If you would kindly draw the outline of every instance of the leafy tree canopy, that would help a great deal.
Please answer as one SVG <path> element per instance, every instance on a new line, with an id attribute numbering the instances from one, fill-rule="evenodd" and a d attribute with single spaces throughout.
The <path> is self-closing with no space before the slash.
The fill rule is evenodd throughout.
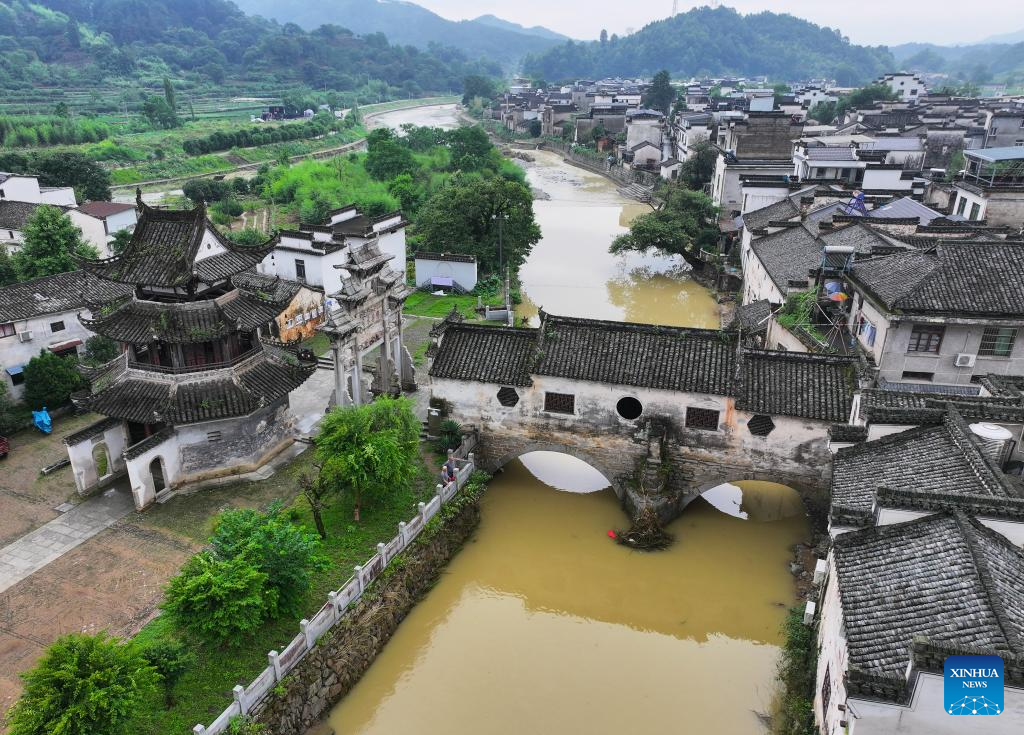
<path id="1" fill-rule="evenodd" d="M 671 106 L 676 97 L 676 91 L 671 85 L 671 78 L 668 70 L 661 70 L 654 75 L 651 85 L 644 96 L 643 102 L 646 107 L 668 114 Z"/>
<path id="2" fill-rule="evenodd" d="M 76 360 L 59 356 L 47 350 L 42 350 L 38 356 L 32 358 L 24 368 L 25 387 L 24 396 L 25 401 L 34 411 L 46 407 L 51 409 L 68 404 L 71 394 L 85 386 L 84 379 L 76 368 Z"/>
<path id="3" fill-rule="evenodd" d="M 74 188 L 78 201 L 109 201 L 111 197 L 111 177 L 109 172 L 92 159 L 81 153 L 73 151 L 32 153 L 27 155 L 16 153 L 0 154 L 0 170 L 15 173 L 38 177 L 41 185 L 58 187 L 69 186 Z"/>
<path id="4" fill-rule="evenodd" d="M 79 228 L 56 206 L 43 205 L 37 208 L 25 225 L 23 247 L 11 259 L 21 281 L 75 270 L 77 266 L 73 256 L 98 259 L 99 255 L 94 247 L 84 242 Z"/>
<path id="5" fill-rule="evenodd" d="M 410 481 L 417 468 L 419 432 L 420 427 L 408 398 L 379 398 L 371 404 L 334 409 L 325 416 L 316 440 L 317 459 L 322 464 L 321 479 L 351 497 L 354 508 L 354 517 L 358 522 L 363 501 L 378 499 Z"/>
<path id="6" fill-rule="evenodd" d="M 416 231 L 425 248 L 441 252 L 456 252 L 476 255 L 482 274 L 501 273 L 505 264 L 515 274 L 541 236 L 539 225 L 535 222 L 530 189 L 520 183 L 500 177 L 482 179 L 455 177 L 449 185 L 437 191 L 422 207 L 417 218 Z"/>
<path id="7" fill-rule="evenodd" d="M 158 675 L 136 648 L 102 634 L 97 635 L 69 634 L 54 641 L 36 666 L 24 675 L 25 691 L 14 707 L 9 717 L 10 735 L 119 735 L 126 732 L 128 724 L 155 690 Z"/>
<path id="8" fill-rule="evenodd" d="M 618 236 L 609 248 L 611 253 L 634 251 L 645 253 L 652 250 L 671 255 L 693 254 L 702 246 L 712 246 L 717 238 L 716 216 L 717 210 L 709 196 L 700 192 L 692 191 L 677 185 L 667 187 L 664 196 L 664 204 L 657 210 L 640 216 L 633 220 L 629 233 Z"/>

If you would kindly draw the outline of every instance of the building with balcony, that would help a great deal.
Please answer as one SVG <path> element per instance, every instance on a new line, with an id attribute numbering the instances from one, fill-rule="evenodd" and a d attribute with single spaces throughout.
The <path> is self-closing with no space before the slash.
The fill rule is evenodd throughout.
<path id="1" fill-rule="evenodd" d="M 88 494 L 116 478 L 126 475 L 139 510 L 179 486 L 256 469 L 294 441 L 288 395 L 312 374 L 316 364 L 302 364 L 293 355 L 261 342 L 261 333 L 287 305 L 291 292 L 243 288 L 232 279 L 252 270 L 275 246 L 274 240 L 259 247 L 241 247 L 221 237 L 207 219 L 204 206 L 182 212 L 152 209 L 139 201 L 140 219 L 123 253 L 103 260 L 81 260 L 82 270 L 100 282 L 127 287 L 123 296 L 90 304 L 91 317 L 80 317 L 85 328 L 119 342 L 123 352 L 107 365 L 83 370 L 91 386 L 72 397 L 77 407 L 104 415 L 103 420 L 65 439 L 78 493 Z"/>
<path id="2" fill-rule="evenodd" d="M 992 225 L 1006 225 L 1019 230 L 1024 226 L 1024 146 L 964 150 L 965 168 L 954 183 L 956 197 L 953 203 L 953 212 L 973 221 L 983 220 Z"/>

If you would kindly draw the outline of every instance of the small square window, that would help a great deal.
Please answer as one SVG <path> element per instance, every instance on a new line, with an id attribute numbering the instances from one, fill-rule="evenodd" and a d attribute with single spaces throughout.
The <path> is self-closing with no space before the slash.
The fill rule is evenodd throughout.
<path id="1" fill-rule="evenodd" d="M 0 326 L 0 337 L 13 336 L 16 332 L 15 328 L 13 323 L 2 323 Z"/>
<path id="2" fill-rule="evenodd" d="M 691 428 L 710 431 L 717 431 L 719 427 L 719 411 L 715 410 L 692 407 L 688 407 L 686 414 L 686 427 Z"/>
<path id="3" fill-rule="evenodd" d="M 52 333 L 63 331 L 65 327 L 64 321 L 55 321 L 50 324 L 50 329 Z"/>
<path id="4" fill-rule="evenodd" d="M 219 430 L 215 430 L 213 431 L 207 432 L 207 436 L 208 442 L 217 442 L 221 440 L 222 436 L 222 432 Z"/>
<path id="5" fill-rule="evenodd" d="M 943 326 L 933 325 L 923 325 L 919 324 L 913 326 L 908 347 L 908 352 L 915 352 L 938 353 L 940 349 L 945 330 Z"/>
<path id="6" fill-rule="evenodd" d="M 304 281 L 306 278 L 306 272 L 304 260 L 297 259 L 293 262 L 295 262 L 295 268 L 296 276 L 297 280 Z"/>
<path id="7" fill-rule="evenodd" d="M 574 414 L 574 406 L 575 396 L 572 394 L 566 394 L 545 392 L 545 397 L 544 410 L 548 412 L 568 414 Z"/>

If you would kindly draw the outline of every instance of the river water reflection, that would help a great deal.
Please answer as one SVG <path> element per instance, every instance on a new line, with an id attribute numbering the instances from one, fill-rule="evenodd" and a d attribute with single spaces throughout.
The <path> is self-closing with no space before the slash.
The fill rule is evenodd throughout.
<path id="1" fill-rule="evenodd" d="M 755 713 L 770 710 L 782 618 L 793 597 L 788 548 L 806 534 L 806 521 L 795 491 L 768 483 L 738 483 L 744 500 L 734 509 L 759 520 L 745 520 L 722 512 L 700 499 L 669 527 L 678 540 L 667 552 L 644 554 L 613 544 L 606 531 L 627 525 L 615 496 L 598 473 L 575 458 L 536 452 L 512 463 L 494 481 L 483 501 L 482 526 L 445 571 L 442 581 L 417 606 L 356 688 L 335 708 L 321 733 L 398 733 L 411 728 L 420 733 L 617 733 L 648 732 L 753 733 L 761 729 Z"/>

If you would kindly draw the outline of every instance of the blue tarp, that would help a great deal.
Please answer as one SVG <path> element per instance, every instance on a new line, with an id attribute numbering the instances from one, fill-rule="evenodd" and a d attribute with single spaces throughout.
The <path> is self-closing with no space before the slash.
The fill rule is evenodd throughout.
<path id="1" fill-rule="evenodd" d="M 15 365 L 17 366 L 12 366 L 5 368 L 6 372 L 10 375 L 14 375 L 21 374 L 24 369 L 24 365 Z"/>
<path id="2" fill-rule="evenodd" d="M 32 411 L 34 425 L 43 433 L 48 434 L 52 432 L 52 423 L 51 418 L 45 406 L 41 411 Z"/>

